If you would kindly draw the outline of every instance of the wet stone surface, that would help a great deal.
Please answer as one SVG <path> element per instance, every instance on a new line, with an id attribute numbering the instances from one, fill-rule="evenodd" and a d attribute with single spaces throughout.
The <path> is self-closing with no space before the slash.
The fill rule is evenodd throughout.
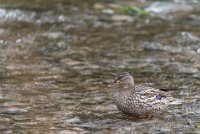
<path id="1" fill-rule="evenodd" d="M 200 3 L 197 1 L 178 1 L 168 0 L 164 2 L 144 1 L 120 1 L 110 2 L 94 1 L 90 0 L 86 2 L 70 0 L 49 0 L 48 2 L 39 0 L 21 1 L 10 0 L 10 1 L 0 1 L 0 119 L 0 133 L 49 133 L 69 134 L 84 133 L 114 133 L 118 134 L 125 133 L 167 133 L 171 132 L 184 133 L 200 133 L 200 71 L 200 24 L 199 9 Z M 134 73 L 135 82 L 169 91 L 174 97 L 184 100 L 184 103 L 169 108 L 160 115 L 148 120 L 129 117 L 121 113 L 115 106 L 114 102 L 118 91 L 110 86 L 117 73 L 122 71 L 129 71 Z M 149 11 L 150 15 L 145 16 L 134 14 L 129 14 L 122 12 L 121 5 L 137 6 Z"/>

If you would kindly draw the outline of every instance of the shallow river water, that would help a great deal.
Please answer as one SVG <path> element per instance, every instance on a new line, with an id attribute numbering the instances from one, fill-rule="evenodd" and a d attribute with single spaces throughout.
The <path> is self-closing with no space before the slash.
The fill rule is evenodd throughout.
<path id="1" fill-rule="evenodd" d="M 0 133 L 10 134 L 11 133 L 25 133 L 72 134 L 81 133 L 85 134 L 90 133 L 114 133 L 118 134 L 127 133 L 200 133 L 200 14 L 200 5 L 199 1 L 189 1 L 169 0 L 164 2 L 139 0 L 133 1 L 111 1 L 107 0 L 103 1 L 97 0 L 80 1 L 68 0 L 1 0 L 0 5 L 0 123 Z M 116 107 L 114 103 L 118 90 L 114 89 L 110 86 L 117 74 L 123 71 L 128 71 L 133 72 L 136 83 L 143 84 L 169 91 L 176 98 L 184 100 L 184 103 L 171 107 L 158 116 L 148 120 L 144 119 L 130 118 L 120 112 Z M 121 5 L 137 6 L 142 8 L 149 12 L 149 15 L 131 14 L 126 13 L 121 10 Z"/>

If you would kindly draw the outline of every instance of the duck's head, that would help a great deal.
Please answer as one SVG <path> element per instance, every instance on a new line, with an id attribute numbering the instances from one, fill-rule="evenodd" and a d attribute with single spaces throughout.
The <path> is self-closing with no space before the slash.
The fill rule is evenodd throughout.
<path id="1" fill-rule="evenodd" d="M 115 86 L 122 89 L 123 87 L 123 89 L 126 88 L 130 88 L 134 87 L 134 80 L 131 74 L 127 72 L 122 72 L 124 73 L 120 73 L 117 78 L 114 82 L 114 86 Z"/>

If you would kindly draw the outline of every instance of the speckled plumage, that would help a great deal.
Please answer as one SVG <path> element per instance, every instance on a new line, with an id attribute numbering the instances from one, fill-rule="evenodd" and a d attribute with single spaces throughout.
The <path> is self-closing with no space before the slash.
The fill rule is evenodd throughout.
<path id="1" fill-rule="evenodd" d="M 153 88 L 144 86 L 136 85 L 135 86 L 133 76 L 126 72 L 123 73 L 122 72 L 116 80 L 115 80 L 114 84 L 120 89 L 119 94 L 116 100 L 116 104 L 119 110 L 126 114 L 139 115 L 139 116 L 154 115 L 155 113 L 159 113 L 162 110 L 166 108 L 169 104 L 175 100 L 168 92 L 161 91 L 158 89 Z"/>

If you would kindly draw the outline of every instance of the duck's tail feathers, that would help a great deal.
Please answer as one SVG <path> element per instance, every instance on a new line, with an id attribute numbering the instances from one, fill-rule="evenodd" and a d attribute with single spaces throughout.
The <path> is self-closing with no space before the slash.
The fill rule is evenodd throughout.
<path id="1" fill-rule="evenodd" d="M 179 105 L 185 102 L 184 100 L 180 99 L 176 99 L 172 98 L 174 99 L 170 101 L 170 105 Z"/>

